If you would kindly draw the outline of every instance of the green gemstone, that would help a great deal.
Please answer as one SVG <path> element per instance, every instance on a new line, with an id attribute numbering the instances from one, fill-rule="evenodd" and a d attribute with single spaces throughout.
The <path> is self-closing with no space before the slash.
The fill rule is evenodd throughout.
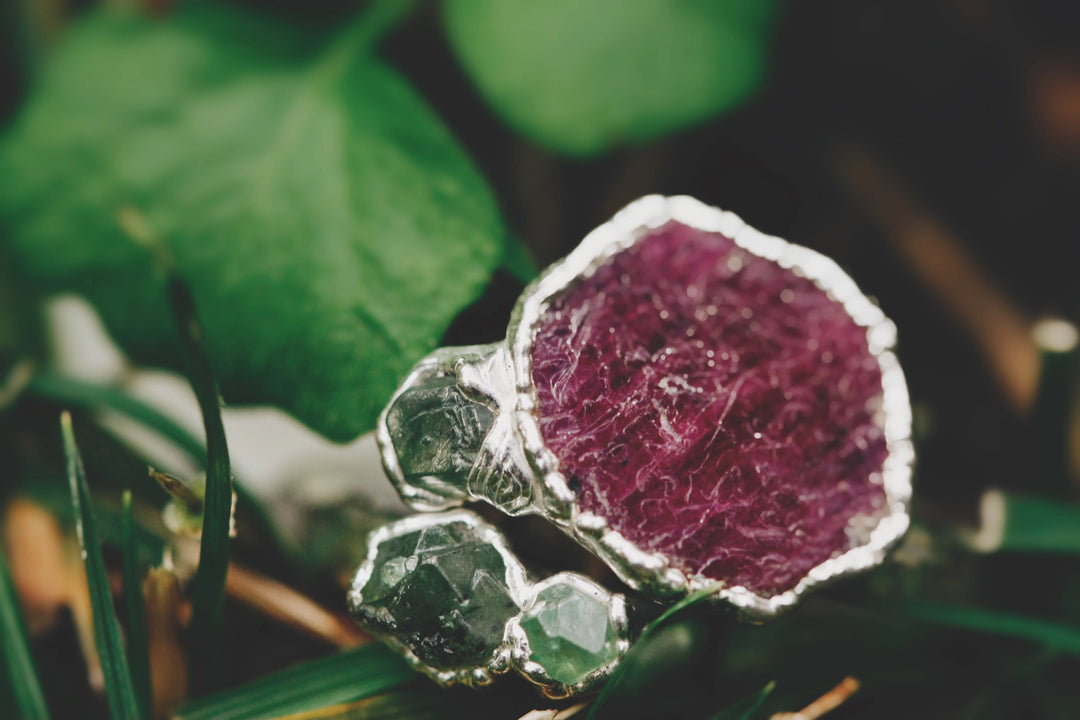
<path id="1" fill-rule="evenodd" d="M 541 665 L 551 678 L 569 686 L 583 681 L 589 674 L 615 659 L 617 655 L 617 634 L 611 623 L 607 603 L 571 585 L 559 583 L 551 585 L 541 590 L 533 607 L 523 615 L 520 624 L 528 640 L 530 652 L 529 659 Z"/>
<path id="2" fill-rule="evenodd" d="M 402 641 L 425 663 L 440 670 L 484 666 L 502 643 L 505 623 L 520 611 L 506 585 L 506 564 L 499 552 L 465 523 L 456 522 L 426 528 L 383 540 L 379 545 L 370 578 L 360 591 L 362 601 L 354 610 L 367 624 Z"/>
<path id="3" fill-rule="evenodd" d="M 404 476 L 411 483 L 425 488 L 429 480 L 435 484 L 430 489 L 437 494 L 444 494 L 443 484 L 456 488 L 456 494 L 465 498 L 467 481 L 487 433 L 496 418 L 492 404 L 466 394 L 452 376 L 430 378 L 424 383 L 405 391 L 392 405 L 387 414 L 387 427 Z"/>

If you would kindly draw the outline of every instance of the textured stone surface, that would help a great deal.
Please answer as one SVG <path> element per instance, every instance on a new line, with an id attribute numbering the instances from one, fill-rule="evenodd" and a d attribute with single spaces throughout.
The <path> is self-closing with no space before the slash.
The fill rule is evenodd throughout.
<path id="1" fill-rule="evenodd" d="M 852 546 L 848 522 L 859 515 L 874 515 L 885 505 L 880 473 L 887 451 L 882 429 L 873 419 L 882 395 L 880 368 L 867 347 L 866 334 L 839 305 L 810 281 L 739 249 L 730 239 L 671 222 L 552 299 L 540 323 L 532 354 L 532 375 L 538 398 L 542 433 L 584 509 L 600 515 L 643 550 L 664 552 L 679 568 L 769 594 L 792 587 L 812 567 Z"/>
<path id="2" fill-rule="evenodd" d="M 429 377 L 425 382 L 407 390 L 396 399 L 387 414 L 387 426 L 404 477 L 411 485 L 444 495 L 456 488 L 459 497 L 467 497 L 467 480 L 480 453 L 484 438 L 495 417 L 494 409 L 489 405 L 462 391 L 453 376 Z"/>
<path id="3" fill-rule="evenodd" d="M 401 453 L 402 471 L 409 477 L 425 475 L 458 477 L 463 479 L 471 469 L 484 438 L 494 419 L 493 408 L 466 394 L 458 387 L 456 378 L 444 376 L 429 379 L 425 384 L 410 388 L 397 399 L 389 410 L 387 422 L 395 448 L 402 448 L 410 451 Z"/>
<path id="4" fill-rule="evenodd" d="M 617 656 L 616 633 L 610 621 L 607 603 L 584 593 L 570 584 L 552 584 L 540 591 L 535 605 L 523 614 L 520 624 L 529 641 L 530 659 L 542 666 L 550 677 L 569 686 L 581 682 L 592 672 L 612 661 Z"/>
<path id="5" fill-rule="evenodd" d="M 462 522 L 428 528 L 385 540 L 379 546 L 372 574 L 361 592 L 363 603 L 354 610 L 364 622 L 403 641 L 425 663 L 439 669 L 453 669 L 485 665 L 502 642 L 505 623 L 519 611 L 505 584 L 505 563 L 495 548 L 485 542 Z"/>

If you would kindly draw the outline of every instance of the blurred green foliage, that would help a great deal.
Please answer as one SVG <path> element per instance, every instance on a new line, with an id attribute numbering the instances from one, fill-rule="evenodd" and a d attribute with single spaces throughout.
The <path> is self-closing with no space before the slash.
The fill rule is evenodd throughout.
<path id="1" fill-rule="evenodd" d="M 572 155 L 592 155 L 622 144 L 650 140 L 737 107 L 757 89 L 765 74 L 769 33 L 777 8 L 777 0 L 593 0 L 587 3 L 576 0 L 452 0 L 443 6 L 448 35 L 461 63 L 493 109 L 515 130 L 550 149 Z"/>
<path id="2" fill-rule="evenodd" d="M 459 146 L 398 73 L 373 56 L 373 42 L 401 3 L 377 3 L 323 49 L 314 50 L 309 37 L 291 38 L 287 26 L 221 3 L 185 3 L 167 20 L 151 20 L 108 10 L 97 11 L 74 27 L 0 146 L 0 176 L 16 180 L 0 184 L 0 219 L 9 234 L 7 249 L 21 272 L 43 290 L 78 290 L 95 304 L 113 335 L 137 361 L 178 366 L 161 277 L 154 273 L 149 252 L 121 230 L 116 213 L 130 206 L 144 217 L 149 231 L 167 245 L 198 300 L 209 354 L 227 399 L 276 403 L 331 439 L 348 440 L 369 428 L 401 375 L 435 343 L 457 313 L 480 294 L 505 252 L 505 232 L 490 192 Z"/>

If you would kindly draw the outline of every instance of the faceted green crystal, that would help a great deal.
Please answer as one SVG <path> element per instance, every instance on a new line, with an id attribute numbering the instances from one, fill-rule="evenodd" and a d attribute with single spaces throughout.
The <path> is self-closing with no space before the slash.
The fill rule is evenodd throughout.
<path id="1" fill-rule="evenodd" d="M 466 487 L 467 480 L 495 417 L 494 409 L 489 404 L 464 392 L 452 376 L 435 376 L 403 392 L 388 410 L 387 426 L 403 475 L 408 482 L 441 495 L 452 493 L 462 498 L 467 496 Z"/>
<path id="2" fill-rule="evenodd" d="M 353 610 L 363 621 L 378 631 L 398 637 L 423 662 L 437 669 L 456 669 L 485 666 L 503 641 L 505 623 L 520 611 L 506 585 L 506 564 L 499 552 L 466 523 L 454 522 L 425 528 L 383 540 L 379 545 L 370 577 L 359 592 L 362 601 Z"/>
<path id="3" fill-rule="evenodd" d="M 552 584 L 541 590 L 533 607 L 522 615 L 520 625 L 528 640 L 531 660 L 542 666 L 551 678 L 569 686 L 584 681 L 589 674 L 615 659 L 617 655 L 617 634 L 610 620 L 607 603 L 569 584 Z"/>

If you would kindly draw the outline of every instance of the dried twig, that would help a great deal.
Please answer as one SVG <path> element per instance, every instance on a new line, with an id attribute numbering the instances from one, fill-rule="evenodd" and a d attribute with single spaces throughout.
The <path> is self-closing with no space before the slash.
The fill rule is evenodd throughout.
<path id="1" fill-rule="evenodd" d="M 1039 377 L 1040 357 L 1032 336 L 1031 323 L 982 270 L 951 231 L 922 205 L 884 165 L 878 158 L 865 149 L 850 147 L 834 155 L 834 162 L 848 190 L 873 221 L 879 225 L 897 252 L 956 322 L 968 332 L 981 349 L 999 384 L 1013 406 L 1022 411 L 1028 410 L 1034 399 Z"/>
<path id="2" fill-rule="evenodd" d="M 561 709 L 532 710 L 518 720 L 566 720 L 575 716 L 587 707 L 589 703 L 580 703 L 576 705 Z"/>
<path id="3" fill-rule="evenodd" d="M 171 570 L 164 568 L 151 568 L 147 573 L 143 582 L 147 619 L 147 643 L 150 660 L 153 694 L 154 718 L 169 718 L 173 710 L 180 705 L 187 696 L 188 688 L 188 675 L 182 631 L 190 619 L 190 607 L 183 598 L 178 579 Z"/>
<path id="4" fill-rule="evenodd" d="M 848 676 L 835 687 L 801 710 L 794 713 L 777 713 L 771 716 L 771 720 L 816 720 L 841 705 L 854 693 L 859 689 L 860 683 L 854 677 Z"/>
<path id="5" fill-rule="evenodd" d="M 266 576 L 230 563 L 226 584 L 226 591 L 229 596 L 261 612 L 269 617 L 341 648 L 355 647 L 370 642 L 370 637 L 353 622 L 344 616 L 333 613 L 289 587 Z"/>

